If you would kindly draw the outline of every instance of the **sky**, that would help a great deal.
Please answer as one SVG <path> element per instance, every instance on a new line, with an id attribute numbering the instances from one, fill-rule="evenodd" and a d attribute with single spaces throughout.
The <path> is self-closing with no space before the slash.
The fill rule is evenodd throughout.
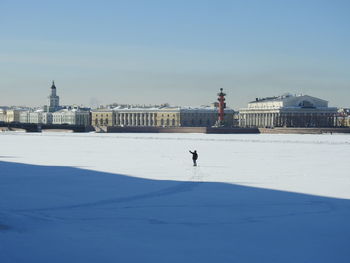
<path id="1" fill-rule="evenodd" d="M 113 103 L 150 104 L 169 103 L 173 105 L 206 105 L 215 101 L 220 87 L 227 93 L 227 105 L 235 109 L 242 107 L 255 98 L 279 95 L 286 93 L 305 94 L 328 100 L 331 106 L 350 107 L 350 1 L 332 0 L 210 0 L 156 0 L 96 1 L 84 0 L 36 1 L 0 0 L 0 105 L 17 105 L 38 106 L 46 104 L 53 79 L 62 105 L 74 104 L 90 106 Z"/>

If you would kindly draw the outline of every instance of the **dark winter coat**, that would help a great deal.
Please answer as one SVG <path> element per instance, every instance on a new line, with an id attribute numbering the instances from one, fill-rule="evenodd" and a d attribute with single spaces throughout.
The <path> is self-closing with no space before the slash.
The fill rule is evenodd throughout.
<path id="1" fill-rule="evenodd" d="M 198 158 L 198 155 L 196 151 L 194 152 L 189 151 L 192 155 L 192 159 L 195 160 L 199 159 Z"/>

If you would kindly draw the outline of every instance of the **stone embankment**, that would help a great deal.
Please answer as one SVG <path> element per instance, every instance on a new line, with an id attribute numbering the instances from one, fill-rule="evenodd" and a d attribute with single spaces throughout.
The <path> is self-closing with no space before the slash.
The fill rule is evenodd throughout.
<path id="1" fill-rule="evenodd" d="M 261 133 L 268 134 L 322 134 L 327 133 L 331 134 L 336 133 L 350 133 L 350 128 L 223 128 L 201 127 L 115 127 L 110 126 L 103 129 L 108 133 L 195 133 L 218 134 L 257 134 Z"/>
<path id="2" fill-rule="evenodd" d="M 343 133 L 350 133 L 350 128 L 259 128 L 259 132 L 261 133 L 274 134 L 324 134 Z"/>
<path id="3" fill-rule="evenodd" d="M 258 133 L 267 134 L 321 134 L 346 133 L 350 133 L 350 127 L 346 128 L 237 128 L 224 128 L 202 127 L 125 127 L 105 126 L 101 127 L 89 126 L 63 125 L 48 125 L 26 124 L 18 124 L 20 123 L 2 125 L 0 124 L 0 132 L 12 131 L 35 132 L 47 131 L 56 132 L 60 131 L 71 132 L 92 132 L 90 131 L 101 133 L 194 133 L 217 134 L 260 134 Z"/>
<path id="4" fill-rule="evenodd" d="M 259 133 L 259 130 L 256 128 L 222 128 L 200 127 L 115 127 L 110 126 L 106 128 L 108 133 L 200 133 L 215 134 L 219 134 L 252 133 Z"/>

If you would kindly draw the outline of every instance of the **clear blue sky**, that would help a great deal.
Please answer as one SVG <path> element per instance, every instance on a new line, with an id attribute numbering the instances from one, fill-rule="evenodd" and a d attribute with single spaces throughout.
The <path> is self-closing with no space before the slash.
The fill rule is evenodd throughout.
<path id="1" fill-rule="evenodd" d="M 174 105 L 196 105 L 207 104 L 215 100 L 218 89 L 223 88 L 228 94 L 227 100 L 229 107 L 240 108 L 256 97 L 278 95 L 286 92 L 306 94 L 328 100 L 332 106 L 350 106 L 350 1 L 330 0 L 286 0 L 282 1 L 258 0 L 231 1 L 221 0 L 193 0 L 95 1 L 34 1 L 0 0 L 0 105 L 45 105 L 51 81 L 55 80 L 62 104 L 131 103 L 153 104 L 167 102 Z"/>

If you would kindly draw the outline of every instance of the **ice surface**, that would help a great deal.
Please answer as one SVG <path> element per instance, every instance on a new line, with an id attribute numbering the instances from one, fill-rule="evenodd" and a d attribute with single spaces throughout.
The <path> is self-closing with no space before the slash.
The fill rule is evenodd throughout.
<path id="1" fill-rule="evenodd" d="M 350 223 L 350 135 L 222 135 L 190 134 L 144 134 L 0 133 L 0 263 L 15 262 L 349 262 Z M 193 167 L 189 150 L 198 150 L 198 167 Z"/>

